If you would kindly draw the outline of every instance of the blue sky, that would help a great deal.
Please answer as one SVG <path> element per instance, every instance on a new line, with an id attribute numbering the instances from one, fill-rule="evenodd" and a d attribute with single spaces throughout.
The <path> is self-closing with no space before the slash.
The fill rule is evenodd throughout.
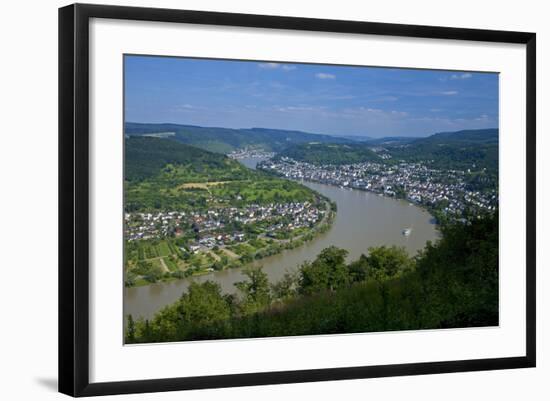
<path id="1" fill-rule="evenodd" d="M 260 127 L 299 130 L 310 132 L 337 135 L 358 135 L 374 137 L 389 136 L 426 136 L 436 132 L 498 127 L 498 74 L 486 73 L 366 67 L 353 67 L 322 65 L 195 59 L 165 57 L 125 56 L 125 117 L 127 122 L 173 123 L 234 128 Z"/>

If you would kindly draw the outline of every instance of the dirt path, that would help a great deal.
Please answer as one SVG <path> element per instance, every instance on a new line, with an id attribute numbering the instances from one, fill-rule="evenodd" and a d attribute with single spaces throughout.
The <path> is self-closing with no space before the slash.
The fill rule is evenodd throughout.
<path id="1" fill-rule="evenodd" d="M 231 258 L 238 259 L 239 257 L 239 255 L 238 255 L 232 251 L 226 248 L 219 248 L 224 252 Z"/>
<path id="2" fill-rule="evenodd" d="M 170 270 L 167 266 L 164 260 L 164 258 L 160 257 L 162 258 L 158 258 L 160 259 L 160 263 L 165 272 L 170 272 Z"/>
<path id="3" fill-rule="evenodd" d="M 206 182 L 186 183 L 182 184 L 177 187 L 179 189 L 202 189 L 207 191 L 210 192 L 210 187 L 227 184 L 230 183 L 241 182 L 244 180 L 234 180 L 232 181 L 218 181 Z"/>
<path id="4" fill-rule="evenodd" d="M 220 256 L 216 254 L 216 253 L 212 251 L 208 251 L 208 252 L 216 261 L 220 261 L 221 260 Z"/>

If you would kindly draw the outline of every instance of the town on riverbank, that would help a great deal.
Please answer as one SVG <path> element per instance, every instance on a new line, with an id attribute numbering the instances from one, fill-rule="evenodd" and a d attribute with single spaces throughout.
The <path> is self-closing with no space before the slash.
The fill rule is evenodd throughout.
<path id="1" fill-rule="evenodd" d="M 126 286 L 144 285 L 160 281 L 168 281 L 246 265 L 252 262 L 281 252 L 286 249 L 293 249 L 312 239 L 319 233 L 328 230 L 336 212 L 336 206 L 317 194 L 314 201 L 256 204 L 237 207 L 230 206 L 168 211 L 125 212 L 126 261 L 129 273 L 126 278 Z M 388 163 L 389 157 L 384 158 L 379 162 L 367 162 L 337 165 L 308 163 L 255 148 L 242 148 L 227 155 L 236 160 L 258 160 L 257 169 L 287 180 L 316 182 L 343 188 L 368 191 L 384 196 L 407 200 L 411 203 L 426 208 L 439 222 L 456 221 L 466 221 L 465 213 L 476 214 L 495 211 L 498 204 L 497 188 L 488 186 L 476 189 L 471 186 L 472 170 L 432 168 L 427 161 L 409 162 L 401 161 Z M 411 229 L 403 226 L 403 235 L 409 235 Z"/>
<path id="2" fill-rule="evenodd" d="M 126 286 L 144 285 L 159 281 L 167 281 L 242 266 L 246 264 L 281 252 L 286 249 L 293 249 L 312 239 L 319 233 L 325 232 L 333 221 L 335 213 L 335 206 L 325 199 L 319 196 L 314 203 L 307 202 L 274 203 L 263 205 L 255 204 L 241 208 L 231 207 L 192 211 L 145 212 L 125 213 L 126 258 L 129 272 L 126 278 Z"/>
<path id="3" fill-rule="evenodd" d="M 404 161 L 391 164 L 376 162 L 369 162 L 339 165 L 317 165 L 310 163 L 297 161 L 287 157 L 282 157 L 276 160 L 271 159 L 262 161 L 257 168 L 261 170 L 268 171 L 292 180 L 303 180 L 374 192 L 386 196 L 400 198 L 425 207 L 440 220 L 465 220 L 464 213 L 477 213 L 495 210 L 498 205 L 498 196 L 496 187 L 490 187 L 482 189 L 472 189 L 468 182 L 473 173 L 469 170 L 446 170 L 429 167 L 427 163 L 422 161 L 413 163 Z"/>

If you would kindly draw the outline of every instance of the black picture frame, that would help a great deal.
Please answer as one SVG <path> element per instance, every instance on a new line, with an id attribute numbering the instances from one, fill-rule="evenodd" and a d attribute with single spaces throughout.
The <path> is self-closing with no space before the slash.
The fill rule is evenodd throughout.
<path id="1" fill-rule="evenodd" d="M 77 4 L 59 8 L 59 391 L 72 396 L 87 396 L 290 383 L 473 371 L 535 367 L 536 361 L 536 313 L 535 298 L 536 262 L 535 258 L 536 234 L 535 174 L 536 116 L 536 37 L 534 33 L 424 26 L 227 13 L 96 5 Z M 516 357 L 403 364 L 273 372 L 94 383 L 89 382 L 89 221 L 89 127 L 89 70 L 89 22 L 91 18 L 98 18 L 279 29 L 475 41 L 524 44 L 526 48 L 526 174 L 526 218 L 526 356 Z"/>

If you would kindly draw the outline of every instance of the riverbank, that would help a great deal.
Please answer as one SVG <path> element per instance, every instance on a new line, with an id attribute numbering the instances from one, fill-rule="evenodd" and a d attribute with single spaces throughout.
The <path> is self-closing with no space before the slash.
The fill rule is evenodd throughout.
<path id="1" fill-rule="evenodd" d="M 295 249 L 312 240 L 329 230 L 334 220 L 336 213 L 336 206 L 328 199 L 317 193 L 318 198 L 323 207 L 320 221 L 314 223 L 309 227 L 292 229 L 281 236 L 274 236 L 264 233 L 258 234 L 231 245 L 215 245 L 212 249 L 198 250 L 190 254 L 180 247 L 171 239 L 167 238 L 151 241 L 128 242 L 126 246 L 130 248 L 136 248 L 140 259 L 137 263 L 148 264 L 159 269 L 162 275 L 147 279 L 140 277 L 129 279 L 127 274 L 125 281 L 125 287 L 140 287 L 162 282 L 167 283 L 183 279 L 203 276 L 215 272 L 246 267 L 253 262 L 261 262 L 264 258 L 279 254 L 285 251 Z"/>
<path id="2" fill-rule="evenodd" d="M 438 210 L 433 208 L 426 204 L 419 202 L 414 202 L 408 199 L 404 196 L 391 196 L 381 192 L 370 189 L 358 187 L 344 186 L 320 181 L 310 180 L 295 180 L 295 182 L 301 183 L 308 182 L 315 183 L 337 187 L 341 189 L 348 190 L 353 190 L 367 192 L 371 193 L 375 195 L 395 200 L 400 200 L 407 203 L 410 206 L 414 206 L 424 210 L 431 215 L 434 225 L 439 226 L 440 220 L 441 222 L 441 217 L 438 217 Z"/>
<path id="3" fill-rule="evenodd" d="M 345 263 L 346 250 L 333 246 L 326 248 L 310 263 L 303 264 L 297 274 L 285 276 L 281 281 L 271 284 L 262 270 L 247 270 L 245 280 L 237 284 L 241 297 L 227 297 L 222 294 L 220 285 L 214 282 L 193 283 L 178 300 L 150 319 L 136 319 L 129 314 L 125 341 L 129 343 L 141 343 L 326 334 L 471 327 L 485 327 L 498 325 L 498 251 L 498 215 L 487 215 L 468 224 L 456 223 L 450 225 L 441 240 L 417 257 L 408 256 L 401 248 L 384 246 L 371 249 L 370 255 Z M 464 249 L 465 239 L 470 244 Z M 468 302 L 455 302 L 466 298 Z"/>
<path id="4" fill-rule="evenodd" d="M 410 200 L 404 194 L 398 193 L 390 195 L 382 191 L 380 191 L 370 188 L 350 185 L 348 184 L 344 185 L 327 180 L 317 180 L 312 178 L 304 179 L 294 179 L 290 178 L 290 180 L 302 184 L 306 182 L 314 183 L 336 187 L 342 189 L 368 192 L 373 194 L 391 199 L 402 200 L 412 206 L 415 206 L 423 209 L 432 216 L 434 225 L 437 225 L 442 221 L 442 216 L 439 209 L 433 207 L 426 203 Z M 262 169 L 260 166 L 260 170 L 281 178 L 289 179 L 282 174 L 268 169 Z M 254 165 L 254 169 L 256 169 L 259 162 Z M 260 161 L 264 161 L 268 159 L 263 159 Z"/>
<path id="5" fill-rule="evenodd" d="M 300 161 L 287 157 L 276 157 L 269 160 L 263 160 L 257 168 L 273 176 L 298 181 L 305 180 L 371 192 L 397 199 L 403 199 L 427 210 L 442 225 L 456 221 L 463 222 L 471 216 L 478 216 L 487 212 L 495 211 L 498 206 L 498 192 L 491 184 L 491 178 L 485 175 L 485 168 L 479 174 L 470 170 L 435 168 L 431 162 L 381 161 L 370 161 L 347 164 L 323 164 Z"/>
<path id="6" fill-rule="evenodd" d="M 277 282 L 288 272 L 294 272 L 303 262 L 313 260 L 324 249 L 332 245 L 345 249 L 349 252 L 348 261 L 356 260 L 371 247 L 386 245 L 404 247 L 409 255 L 414 256 L 419 250 L 424 248 L 427 241 L 435 241 L 438 237 L 438 233 L 430 215 L 426 211 L 404 201 L 376 195 L 370 192 L 346 189 L 322 184 L 303 182 L 311 189 L 334 201 L 338 211 L 334 217 L 334 221 L 328 231 L 321 233 L 312 240 L 295 249 L 285 250 L 276 255 L 269 256 L 259 261 L 252 261 L 249 266 L 257 267 L 262 266 L 270 282 Z M 179 298 L 192 282 L 214 281 L 220 285 L 224 294 L 236 293 L 235 283 L 244 280 L 243 269 L 228 269 L 226 270 L 164 283 L 158 283 L 140 287 L 125 288 L 125 314 L 131 313 L 135 317 L 150 317 L 164 306 L 172 303 Z M 403 227 L 413 226 L 413 230 L 410 236 L 406 237 L 402 234 Z"/>

